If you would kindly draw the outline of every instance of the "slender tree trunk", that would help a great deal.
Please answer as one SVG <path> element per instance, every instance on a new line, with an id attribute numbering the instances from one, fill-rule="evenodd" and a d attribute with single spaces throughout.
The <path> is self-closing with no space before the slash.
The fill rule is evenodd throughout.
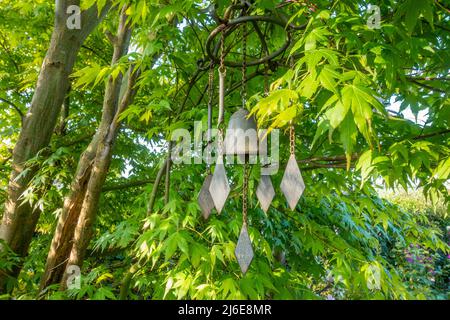
<path id="1" fill-rule="evenodd" d="M 13 152 L 12 171 L 5 205 L 5 209 L 0 227 L 0 239 L 18 255 L 22 258 L 26 256 L 40 213 L 38 209 L 34 208 L 28 203 L 22 203 L 20 198 L 36 172 L 38 168 L 26 168 L 25 163 L 48 145 L 57 123 L 59 113 L 69 86 L 69 76 L 72 71 L 78 53 L 82 43 L 104 17 L 110 6 L 109 1 L 99 16 L 96 5 L 81 14 L 81 29 L 69 30 L 66 25 L 68 16 L 67 9 L 70 5 L 79 5 L 81 1 L 67 0 L 57 0 L 55 6 L 55 16 L 54 29 L 46 56 L 43 62 L 29 111 L 25 117 L 19 137 Z M 15 267 L 12 271 L 0 272 L 0 292 L 5 292 L 7 281 L 16 278 L 20 271 L 21 265 Z"/>
<path id="2" fill-rule="evenodd" d="M 124 96 L 104 140 L 100 142 L 92 174 L 88 185 L 87 190 L 77 226 L 75 232 L 72 249 L 70 255 L 67 265 L 75 265 L 81 268 L 82 266 L 89 243 L 92 237 L 93 226 L 96 216 L 101 193 L 109 167 L 112 155 L 113 146 L 117 136 L 119 128 L 119 124 L 118 117 L 132 102 L 135 92 L 133 88 L 139 72 L 133 73 L 133 69 L 131 68 L 128 75 L 128 79 L 127 92 Z M 63 276 L 61 283 L 61 288 L 66 288 L 67 272 Z"/>
<path id="3" fill-rule="evenodd" d="M 75 177 L 72 183 L 70 194 L 66 197 L 63 209 L 52 242 L 40 287 L 41 293 L 49 284 L 60 283 L 64 278 L 64 271 L 68 265 L 81 265 L 87 245 L 90 239 L 91 227 L 95 217 L 102 187 L 104 183 L 111 159 L 113 145 L 119 129 L 117 118 L 121 111 L 127 107 L 131 102 L 134 92 L 133 88 L 137 73 L 128 74 L 128 82 L 123 84 L 127 86 L 125 91 L 121 90 L 123 77 L 120 75 L 114 79 L 110 77 L 107 83 L 104 97 L 102 118 L 98 129 L 89 146 L 80 159 Z M 131 34 L 131 29 L 127 23 L 126 6 L 121 13 L 117 36 L 109 36 L 114 45 L 114 52 L 111 64 L 117 63 L 119 59 L 127 53 Z M 120 91 L 124 92 L 120 105 L 119 106 Z M 64 283 L 61 288 L 65 287 Z"/>
<path id="4" fill-rule="evenodd" d="M 71 190 L 69 194 L 65 199 L 62 212 L 59 218 L 58 223 L 52 241 L 48 256 L 44 273 L 41 279 L 41 290 L 45 288 L 48 284 L 54 283 L 54 279 L 61 279 L 67 259 L 68 254 L 71 249 L 73 236 L 75 227 L 78 221 L 78 213 L 80 212 L 92 168 L 92 166 L 95 156 L 98 143 L 98 137 L 96 134 L 93 139 L 81 157 L 79 161 L 75 176 L 71 185 Z"/>

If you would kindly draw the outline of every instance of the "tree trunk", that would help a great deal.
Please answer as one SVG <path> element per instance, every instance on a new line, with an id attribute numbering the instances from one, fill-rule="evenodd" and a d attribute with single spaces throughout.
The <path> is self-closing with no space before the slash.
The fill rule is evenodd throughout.
<path id="1" fill-rule="evenodd" d="M 111 124 L 104 140 L 100 142 L 92 174 L 90 179 L 77 226 L 76 226 L 72 249 L 70 255 L 66 268 L 72 264 L 81 268 L 83 263 L 86 252 L 90 241 L 92 237 L 93 225 L 95 221 L 97 211 L 101 193 L 109 167 L 112 155 L 112 149 L 118 133 L 119 127 L 118 117 L 132 102 L 135 93 L 133 89 L 134 84 L 139 72 L 134 73 L 131 68 L 128 77 L 128 88 L 127 92 L 124 96 L 121 103 Z M 61 288 L 65 288 L 68 273 L 65 272 L 61 281 Z"/>
<path id="2" fill-rule="evenodd" d="M 0 239 L 18 255 L 22 258 L 26 256 L 40 213 L 38 209 L 34 208 L 28 203 L 21 204 L 21 197 L 38 168 L 25 168 L 26 161 L 36 156 L 39 151 L 48 146 L 56 125 L 59 113 L 69 86 L 69 76 L 72 71 L 79 50 L 83 42 L 103 18 L 110 7 L 109 2 L 99 16 L 96 5 L 82 13 L 81 18 L 82 28 L 78 30 L 69 30 L 66 25 L 67 15 L 66 10 L 69 5 L 79 5 L 81 1 L 67 0 L 56 0 L 54 29 L 46 56 L 43 62 L 31 104 L 30 108 L 23 122 L 23 126 L 13 152 L 12 172 L 8 187 L 8 191 L 5 209 L 0 227 Z M 21 266 L 16 266 L 12 271 L 0 272 L 0 292 L 5 292 L 7 281 L 16 278 L 20 272 Z"/>
<path id="3" fill-rule="evenodd" d="M 112 149 L 119 127 L 117 119 L 120 112 L 130 104 L 134 93 L 133 85 L 138 74 L 134 73 L 128 77 L 127 89 L 119 106 L 123 76 L 119 75 L 116 79 L 109 77 L 104 96 L 102 118 L 98 129 L 89 146 L 79 161 L 77 172 L 72 184 L 71 191 L 64 203 L 64 207 L 57 226 L 52 242 L 40 287 L 41 293 L 49 284 L 60 283 L 63 279 L 66 266 L 71 265 L 81 265 L 87 245 L 90 239 L 91 227 L 94 220 L 101 192 L 108 170 L 112 153 Z M 114 45 L 114 52 L 111 64 L 117 63 L 119 59 L 127 53 L 131 34 L 131 29 L 127 23 L 126 6 L 121 13 L 117 36 L 110 36 Z M 66 287 L 62 284 L 61 288 Z"/>
<path id="4" fill-rule="evenodd" d="M 96 134 L 93 139 L 85 151 L 80 158 L 76 173 L 71 185 L 71 190 L 64 202 L 63 209 L 58 221 L 49 252 L 44 273 L 41 279 L 41 290 L 55 281 L 52 279 L 61 279 L 68 253 L 71 249 L 74 230 L 78 220 L 78 213 L 80 212 L 93 164 L 98 143 L 98 137 Z"/>

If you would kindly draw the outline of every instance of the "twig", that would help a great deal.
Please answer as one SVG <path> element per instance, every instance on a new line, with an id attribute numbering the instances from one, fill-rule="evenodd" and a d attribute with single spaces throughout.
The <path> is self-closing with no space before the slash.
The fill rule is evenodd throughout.
<path id="1" fill-rule="evenodd" d="M 125 183 L 114 185 L 112 185 L 106 186 L 102 188 L 102 192 L 107 192 L 121 190 L 136 187 L 142 186 L 154 182 L 154 179 L 144 179 L 142 180 L 138 180 L 132 181 Z"/>

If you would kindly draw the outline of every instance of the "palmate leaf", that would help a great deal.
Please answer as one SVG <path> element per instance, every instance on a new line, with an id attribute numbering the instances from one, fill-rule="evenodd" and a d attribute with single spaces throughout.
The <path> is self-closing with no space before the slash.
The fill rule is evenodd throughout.
<path id="1" fill-rule="evenodd" d="M 372 131 L 371 125 L 373 113 L 372 107 L 373 107 L 383 113 L 385 113 L 384 109 L 378 101 L 370 94 L 370 90 L 362 85 L 356 84 L 351 84 L 345 86 L 342 90 L 342 102 L 347 109 L 350 105 L 354 117 L 354 121 L 358 128 L 361 133 L 369 144 L 372 145 L 371 129 Z"/>
<path id="2" fill-rule="evenodd" d="M 372 145 L 373 135 L 371 126 L 374 109 L 385 116 L 386 112 L 384 108 L 378 101 L 370 90 L 356 81 L 351 84 L 345 85 L 341 91 L 341 95 L 336 94 L 330 97 L 321 108 L 322 119 L 319 122 L 313 142 L 313 146 L 318 138 L 328 131 L 331 135 L 334 130 L 339 128 L 341 142 L 345 151 L 347 159 L 347 168 L 349 168 L 351 156 L 358 132 L 359 131 L 371 147 Z"/>
<path id="3" fill-rule="evenodd" d="M 340 77 L 339 73 L 336 72 L 332 67 L 328 66 L 324 66 L 319 75 L 319 80 L 323 87 L 337 94 L 338 93 L 337 86 L 335 79 L 339 79 Z"/>
<path id="4" fill-rule="evenodd" d="M 316 75 L 309 73 L 307 75 L 301 83 L 298 89 L 299 94 L 303 97 L 307 99 L 308 99 L 312 98 L 315 93 L 316 93 L 319 86 L 319 81 L 316 79 Z"/>
<path id="5" fill-rule="evenodd" d="M 435 171 L 433 177 L 436 179 L 447 180 L 450 175 L 450 157 L 447 157 L 447 158 L 440 162 Z"/>
<path id="6" fill-rule="evenodd" d="M 89 86 L 89 85 L 93 83 L 97 84 L 98 83 L 100 78 L 99 77 L 100 74 L 104 75 L 104 72 L 100 65 L 96 64 L 92 64 L 91 66 L 88 66 L 74 73 L 73 73 L 72 77 L 77 79 L 74 86 L 78 88 L 85 88 Z"/>
<path id="7" fill-rule="evenodd" d="M 372 167 L 372 150 L 367 150 L 361 155 L 356 164 L 355 169 L 361 171 L 361 179 L 362 177 L 361 184 L 361 189 L 362 187 L 372 171 L 373 171 L 374 167 L 373 165 Z"/>
<path id="8" fill-rule="evenodd" d="M 301 113 L 303 109 L 302 105 L 298 104 L 290 107 L 281 112 L 276 116 L 273 119 L 271 126 L 271 128 L 279 128 L 283 127 L 293 120 L 293 119 Z"/>
<path id="9" fill-rule="evenodd" d="M 352 156 L 354 146 L 356 142 L 357 134 L 357 129 L 355 125 L 355 121 L 354 121 L 352 112 L 349 111 L 342 122 L 339 128 L 340 136 L 340 140 L 344 148 L 347 160 L 347 170 L 351 169 L 350 168 L 351 162 L 351 154 Z"/>
<path id="10" fill-rule="evenodd" d="M 325 133 L 330 130 L 330 124 L 329 120 L 324 117 L 319 121 L 311 146 L 314 147 L 319 138 Z"/>
<path id="11" fill-rule="evenodd" d="M 337 101 L 333 107 L 327 110 L 326 114 L 325 112 L 325 117 L 329 120 L 331 127 L 335 129 L 336 128 L 341 124 L 350 109 L 350 106 L 345 104 L 340 101 Z"/>
<path id="12" fill-rule="evenodd" d="M 256 115 L 259 123 L 264 123 L 269 117 L 273 117 L 275 120 L 277 115 L 281 115 L 280 121 L 288 119 L 290 117 L 292 109 L 289 109 L 291 105 L 296 102 L 298 98 L 298 94 L 296 91 L 288 89 L 281 89 L 274 91 L 267 97 L 260 100 L 252 109 L 250 115 Z"/>
<path id="13" fill-rule="evenodd" d="M 235 279 L 229 277 L 224 280 L 223 281 L 221 287 L 222 293 L 224 297 L 233 296 L 235 295 L 236 291 L 238 291 L 238 287 Z"/>

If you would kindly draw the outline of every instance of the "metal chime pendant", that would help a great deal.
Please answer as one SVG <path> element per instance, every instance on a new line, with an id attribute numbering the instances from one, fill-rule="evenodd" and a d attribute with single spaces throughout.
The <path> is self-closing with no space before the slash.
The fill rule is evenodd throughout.
<path id="1" fill-rule="evenodd" d="M 213 201 L 215 207 L 218 213 L 220 214 L 225 204 L 227 198 L 230 192 L 230 187 L 227 178 L 225 168 L 223 161 L 223 156 L 219 154 L 213 176 L 209 187 L 209 191 Z"/>
<path id="2" fill-rule="evenodd" d="M 214 202 L 212 198 L 211 194 L 209 190 L 213 175 L 209 174 L 206 178 L 198 195 L 198 203 L 201 209 L 203 217 L 206 219 L 208 219 L 214 206 Z"/>
<path id="3" fill-rule="evenodd" d="M 269 175 L 261 175 L 261 176 L 256 192 L 257 197 L 260 203 L 262 209 L 266 214 L 268 210 L 273 199 L 275 195 L 275 191 L 272 184 L 271 179 Z"/>
<path id="4" fill-rule="evenodd" d="M 253 259 L 254 254 L 250 238 L 248 232 L 246 223 L 242 227 L 238 242 L 235 251 L 235 255 L 239 264 L 241 270 L 244 275 L 246 273 Z"/>
<path id="5" fill-rule="evenodd" d="M 291 210 L 294 210 L 302 194 L 305 189 L 305 185 L 299 168 L 294 154 L 291 154 L 280 186 L 282 191 L 285 196 Z"/>

